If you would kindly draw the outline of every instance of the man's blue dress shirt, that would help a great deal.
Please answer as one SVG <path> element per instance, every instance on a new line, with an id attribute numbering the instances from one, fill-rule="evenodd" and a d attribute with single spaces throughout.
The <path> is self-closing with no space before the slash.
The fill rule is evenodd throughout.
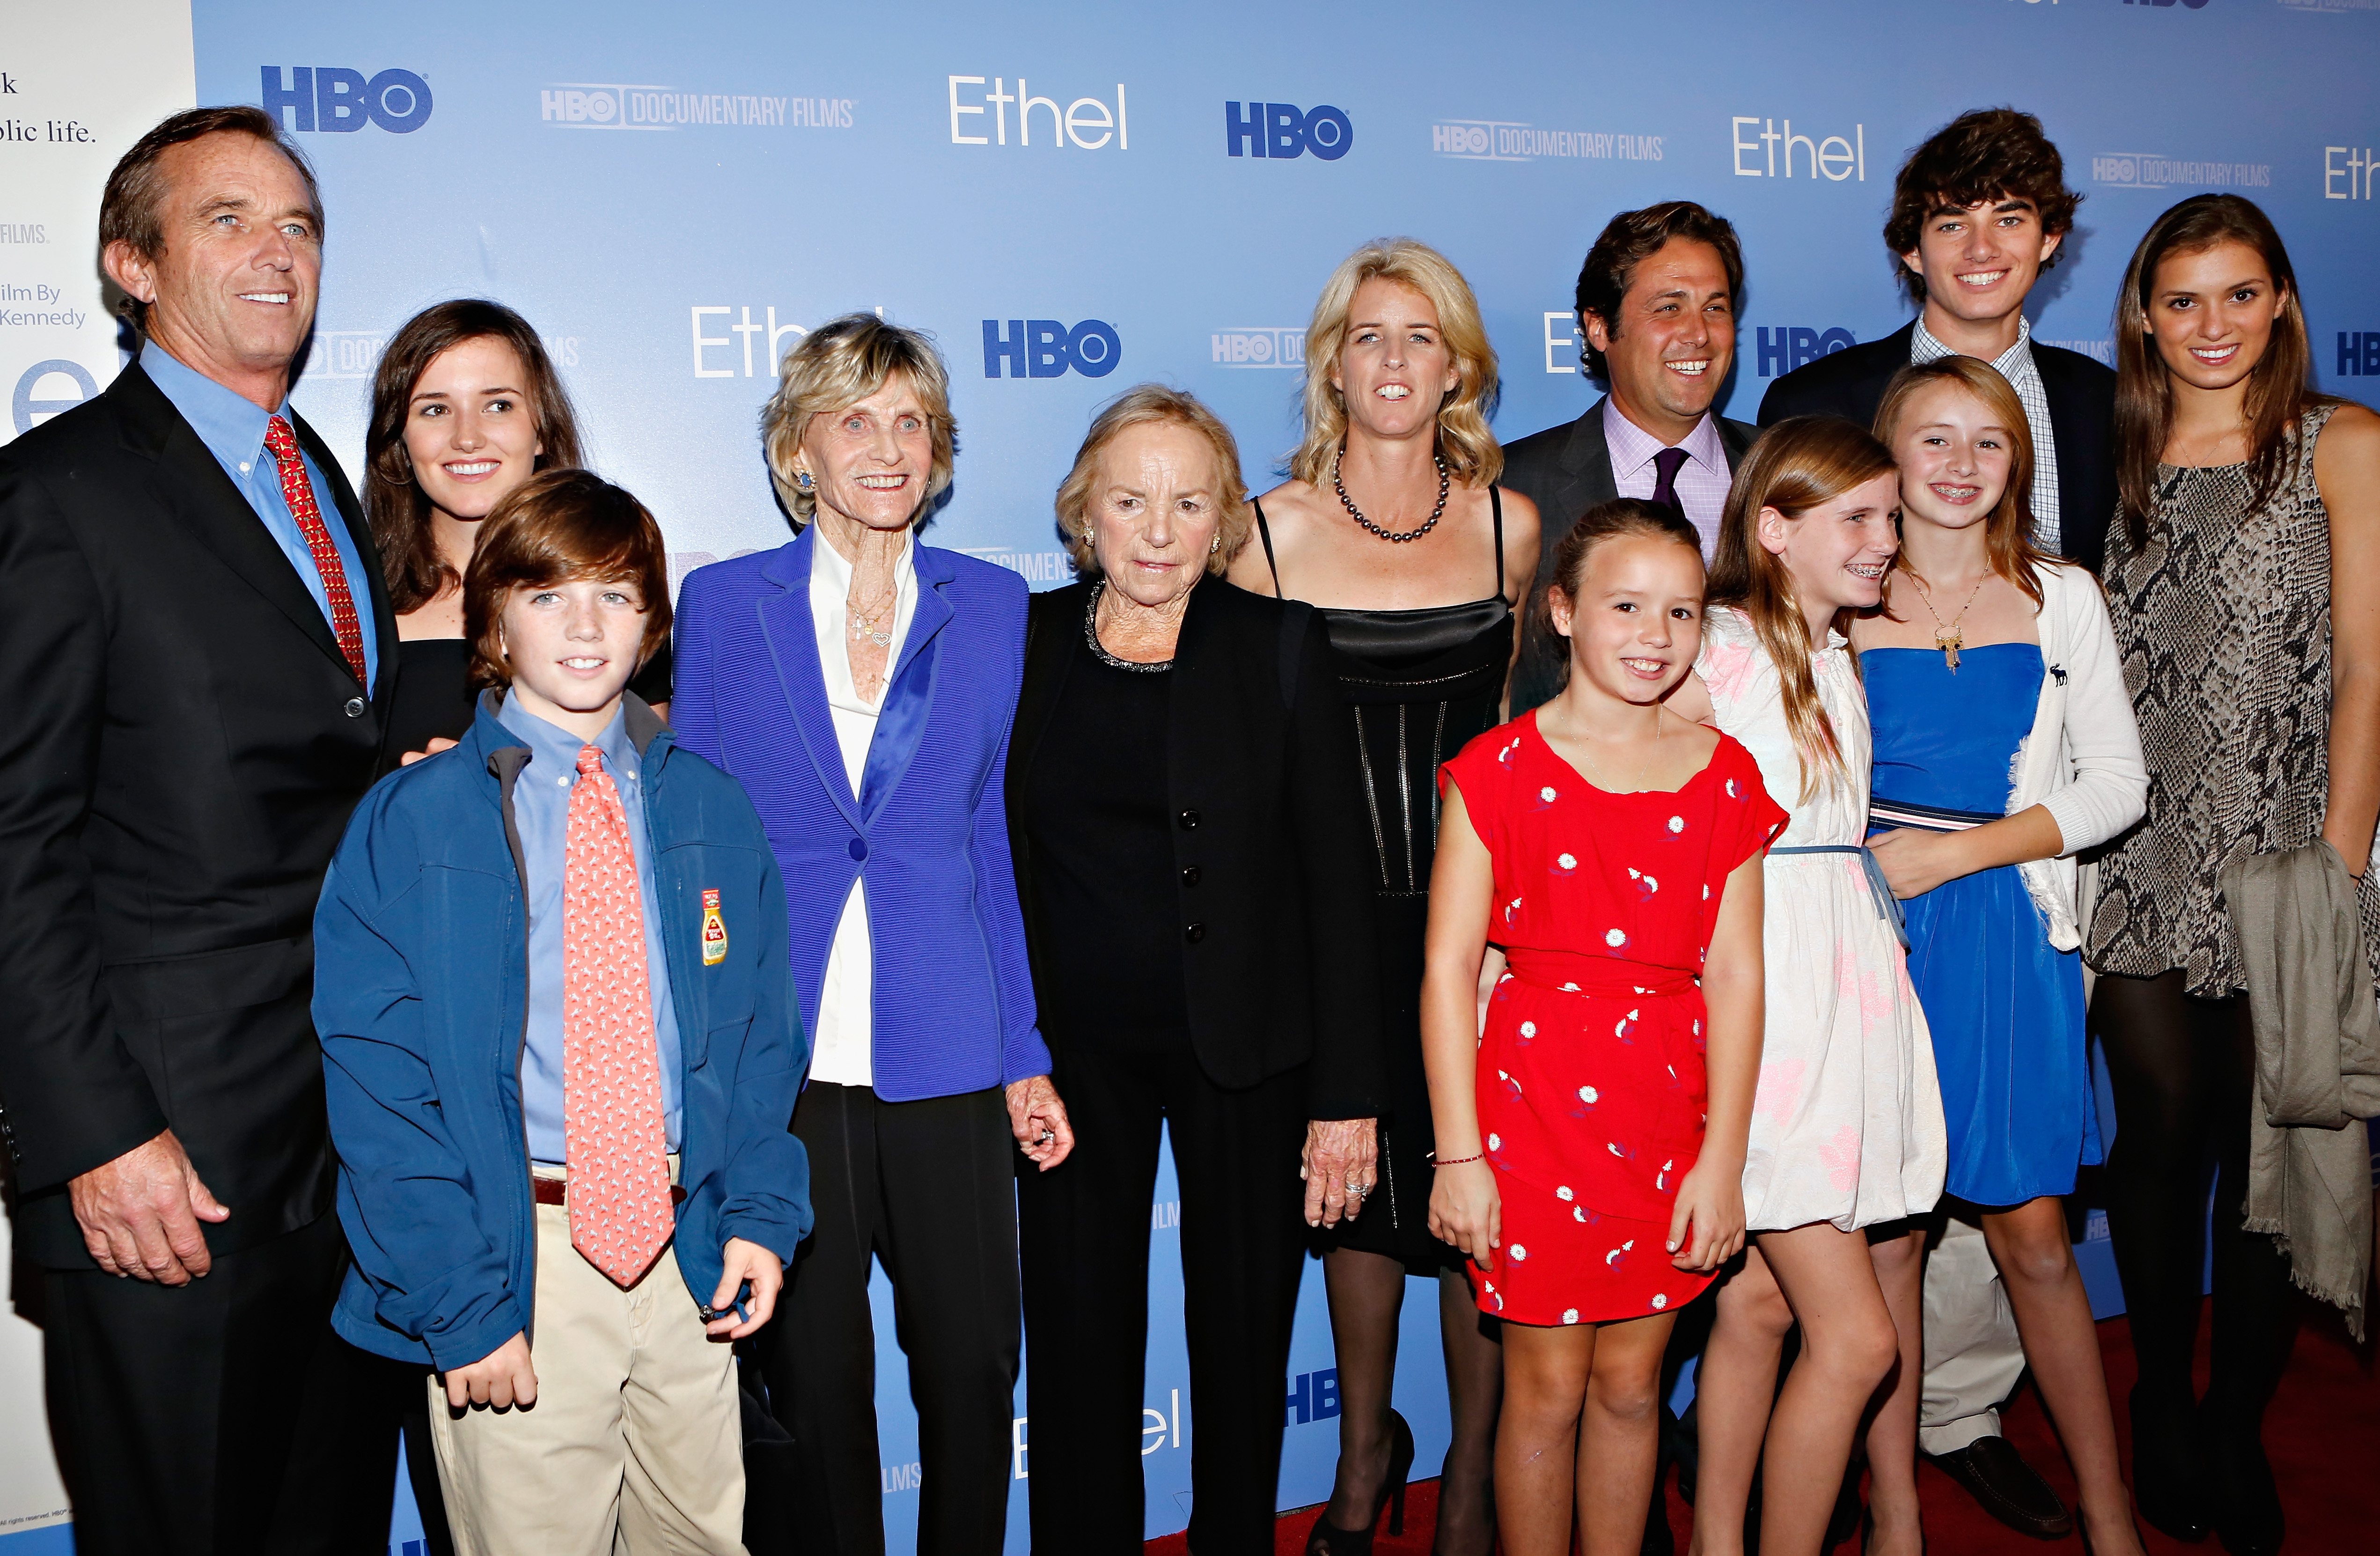
<path id="1" fill-rule="evenodd" d="M 144 346 L 140 359 L 142 369 L 189 424 L 237 486 L 286 557 L 328 622 L 333 620 L 326 590 L 310 549 L 282 490 L 279 464 L 264 443 L 271 412 L 186 365 L 152 342 Z M 301 458 L 325 526 L 336 547 L 360 626 L 368 682 L 376 682 L 379 655 L 369 575 L 322 473 L 301 448 Z M 286 397 L 277 414 L 290 417 Z"/>
<path id="2" fill-rule="evenodd" d="M 516 781 L 512 806 L 524 856 L 528 919 L 528 973 L 526 1048 L 519 1076 L 529 1154 L 533 1161 L 565 1166 L 564 1034 L 565 991 L 564 912 L 568 808 L 577 772 L 580 738 L 527 711 L 508 694 L 495 716 L 533 752 Z M 626 734 L 624 712 L 618 711 L 593 743 L 620 796 L 636 859 L 669 1151 L 678 1151 L 682 1137 L 682 1086 L 680 1047 L 656 905 L 640 775 L 642 760 Z"/>

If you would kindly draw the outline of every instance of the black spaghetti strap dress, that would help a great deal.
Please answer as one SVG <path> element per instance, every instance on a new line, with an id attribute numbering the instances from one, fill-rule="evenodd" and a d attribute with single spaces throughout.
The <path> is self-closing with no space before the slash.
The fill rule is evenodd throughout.
<path id="1" fill-rule="evenodd" d="M 1354 711 L 1366 814 L 1377 854 L 1374 913 L 1383 981 L 1381 1004 L 1392 1115 L 1380 1133 L 1378 1188 L 1357 1218 L 1315 1234 L 1318 1246 L 1347 1247 L 1399 1258 L 1416 1270 L 1460 1267 L 1463 1256 L 1427 1231 L 1434 1138 L 1420 1035 L 1419 1008 L 1430 874 L 1439 818 L 1439 767 L 1474 737 L 1496 726 L 1517 625 L 1504 590 L 1500 490 L 1490 488 L 1496 558 L 1496 592 L 1482 601 L 1418 610 L 1383 611 L 1321 608 L 1340 685 Z M 1277 593 L 1285 599 L 1267 521 L 1259 503 L 1255 514 Z"/>

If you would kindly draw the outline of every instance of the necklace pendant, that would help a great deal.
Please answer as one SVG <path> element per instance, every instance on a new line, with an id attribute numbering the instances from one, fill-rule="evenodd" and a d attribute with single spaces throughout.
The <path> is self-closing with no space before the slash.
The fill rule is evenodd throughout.
<path id="1" fill-rule="evenodd" d="M 1960 650 L 1963 644 L 1962 634 L 1954 626 L 1947 629 L 1937 630 L 1937 642 L 1944 655 L 1946 667 L 1954 675 L 1960 666 Z"/>
<path id="2" fill-rule="evenodd" d="M 892 638 L 892 634 L 888 631 L 868 633 L 869 639 L 880 648 L 888 648 Z"/>

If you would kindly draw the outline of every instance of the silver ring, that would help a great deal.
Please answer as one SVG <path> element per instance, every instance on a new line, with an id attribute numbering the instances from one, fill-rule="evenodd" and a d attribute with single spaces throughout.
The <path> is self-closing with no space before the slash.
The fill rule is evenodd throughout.
<path id="1" fill-rule="evenodd" d="M 1349 1194 L 1359 1198 L 1370 1192 L 1370 1185 L 1354 1184 L 1351 1183 L 1346 1185 Z"/>
<path id="2" fill-rule="evenodd" d="M 1038 1135 L 1038 1143 L 1042 1144 L 1051 1144 L 1056 1138 L 1054 1131 L 1046 1129 Z"/>

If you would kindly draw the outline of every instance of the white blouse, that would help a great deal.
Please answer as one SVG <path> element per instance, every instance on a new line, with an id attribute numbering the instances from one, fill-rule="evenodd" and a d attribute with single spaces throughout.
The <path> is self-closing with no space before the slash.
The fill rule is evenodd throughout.
<path id="1" fill-rule="evenodd" d="M 809 601 L 825 692 L 847 779 L 856 801 L 892 672 L 897 666 L 917 600 L 913 538 L 907 536 L 894 565 L 896 599 L 885 683 L 875 704 L 860 699 L 852 677 L 846 606 L 853 577 L 853 565 L 839 554 L 821 531 L 813 541 Z M 811 1080 L 855 1087 L 872 1086 L 872 949 L 865 897 L 863 878 L 855 881 L 838 923 L 820 991 L 808 1076 Z"/>

